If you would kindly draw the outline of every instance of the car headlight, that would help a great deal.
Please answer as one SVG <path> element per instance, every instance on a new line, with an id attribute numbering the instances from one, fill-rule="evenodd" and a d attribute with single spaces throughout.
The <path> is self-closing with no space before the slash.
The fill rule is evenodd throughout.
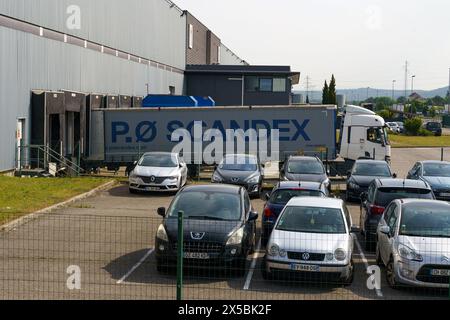
<path id="1" fill-rule="evenodd" d="M 179 176 L 170 176 L 172 177 L 168 177 L 167 180 L 178 180 L 179 178 Z"/>
<path id="2" fill-rule="evenodd" d="M 271 246 L 270 247 L 268 251 L 268 255 L 270 256 L 273 256 L 274 257 L 279 255 L 280 250 L 278 246 L 278 245 L 275 244 Z"/>
<path id="3" fill-rule="evenodd" d="M 344 261 L 347 257 L 346 251 L 342 249 L 336 249 L 334 255 L 336 260 L 340 261 Z"/>
<path id="4" fill-rule="evenodd" d="M 255 183 L 259 183 L 259 176 L 255 176 L 247 180 L 247 183 L 251 183 L 251 184 Z"/>
<path id="5" fill-rule="evenodd" d="M 160 240 L 168 242 L 169 241 L 167 233 L 163 224 L 161 224 L 158 229 L 157 232 L 157 238 Z"/>
<path id="6" fill-rule="evenodd" d="M 412 249 L 402 244 L 399 244 L 398 247 L 398 252 L 401 257 L 408 260 L 413 261 L 421 262 L 423 261 L 423 257 Z"/>
<path id="7" fill-rule="evenodd" d="M 223 178 L 216 172 L 215 172 L 212 177 L 212 182 L 215 182 L 219 183 L 223 182 Z"/>
<path id="8" fill-rule="evenodd" d="M 227 242 L 227 246 L 230 245 L 237 245 L 241 244 L 243 239 L 244 233 L 244 229 L 243 227 L 238 230 L 231 236 Z"/>

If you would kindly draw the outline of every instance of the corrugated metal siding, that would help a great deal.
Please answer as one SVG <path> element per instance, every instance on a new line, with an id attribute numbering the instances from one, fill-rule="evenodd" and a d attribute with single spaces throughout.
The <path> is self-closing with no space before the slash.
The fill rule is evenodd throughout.
<path id="1" fill-rule="evenodd" d="M 30 116 L 30 92 L 34 89 L 56 90 L 65 89 L 77 91 L 134 95 L 145 95 L 147 90 L 145 84 L 149 82 L 151 93 L 167 94 L 170 86 L 176 86 L 176 94 L 182 94 L 184 85 L 184 75 L 129 61 L 76 46 L 44 38 L 8 28 L 0 27 L 0 137 L 0 171 L 14 168 L 15 148 L 15 133 L 17 118 L 22 117 L 27 119 L 27 127 L 26 134 L 29 134 Z"/>
<path id="2" fill-rule="evenodd" d="M 222 44 L 221 45 L 221 57 L 220 64 L 223 65 L 245 65 L 248 64 L 235 54 L 228 48 Z"/>
<path id="3" fill-rule="evenodd" d="M 0 0 L 0 13 L 19 19 L 34 23 L 44 27 L 67 33 L 122 50 L 182 69 L 185 67 L 186 53 L 185 49 L 186 37 L 186 16 L 181 17 L 181 13 L 176 7 L 170 8 L 170 4 L 164 0 Z M 78 5 L 81 10 L 81 30 L 69 30 L 66 26 L 66 22 L 69 16 L 66 12 L 69 5 Z"/>

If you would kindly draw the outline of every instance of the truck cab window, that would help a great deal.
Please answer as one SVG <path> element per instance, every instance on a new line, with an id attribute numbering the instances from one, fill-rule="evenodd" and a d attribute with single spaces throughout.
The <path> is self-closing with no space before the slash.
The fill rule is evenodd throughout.
<path id="1" fill-rule="evenodd" d="M 369 128 L 367 132 L 367 141 L 378 144 L 385 144 L 386 142 L 385 136 L 384 134 L 384 130 L 380 128 L 375 127 L 373 128 Z"/>

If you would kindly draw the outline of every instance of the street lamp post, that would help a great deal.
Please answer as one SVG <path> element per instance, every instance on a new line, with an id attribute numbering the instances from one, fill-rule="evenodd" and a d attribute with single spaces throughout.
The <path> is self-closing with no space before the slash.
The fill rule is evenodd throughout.
<path id="1" fill-rule="evenodd" d="M 413 75 L 411 78 L 411 96 L 413 95 L 414 91 L 414 80 L 416 76 L 417 75 Z M 413 112 L 413 108 L 412 99 L 410 102 L 410 113 L 412 116 Z"/>
<path id="2" fill-rule="evenodd" d="M 394 102 L 395 98 L 395 86 L 396 80 L 393 80 L 392 85 L 392 99 Z"/>

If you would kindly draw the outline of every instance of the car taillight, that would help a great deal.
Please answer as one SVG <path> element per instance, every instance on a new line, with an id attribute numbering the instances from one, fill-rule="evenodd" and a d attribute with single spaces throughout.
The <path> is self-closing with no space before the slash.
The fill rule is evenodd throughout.
<path id="1" fill-rule="evenodd" d="M 270 218 L 274 216 L 273 212 L 272 211 L 269 207 L 265 207 L 264 211 L 264 215 L 266 218 Z"/>
<path id="2" fill-rule="evenodd" d="M 383 214 L 385 209 L 384 207 L 376 206 L 372 205 L 371 207 L 370 205 L 370 213 L 373 215 L 381 215 Z"/>

